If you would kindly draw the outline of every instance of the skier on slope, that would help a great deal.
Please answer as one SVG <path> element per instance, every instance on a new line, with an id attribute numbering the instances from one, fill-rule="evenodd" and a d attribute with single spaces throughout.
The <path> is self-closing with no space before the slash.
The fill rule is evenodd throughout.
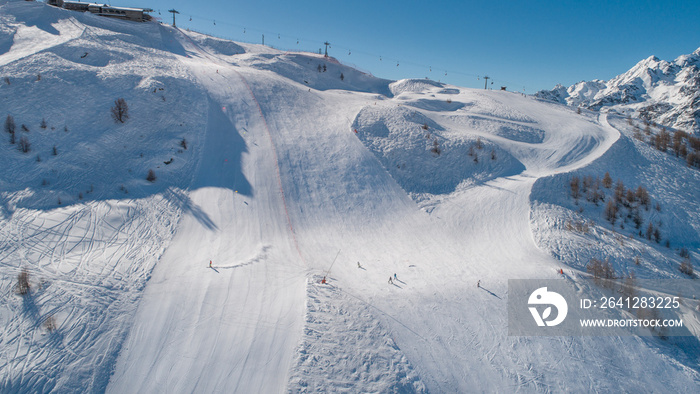
<path id="1" fill-rule="evenodd" d="M 212 262 L 210 259 L 209 267 L 212 268 Z"/>
<path id="2" fill-rule="evenodd" d="M 389 284 L 393 284 L 393 281 L 391 276 L 390 275 L 388 282 Z"/>
<path id="3" fill-rule="evenodd" d="M 478 280 L 477 285 L 478 288 L 480 288 L 480 280 Z"/>

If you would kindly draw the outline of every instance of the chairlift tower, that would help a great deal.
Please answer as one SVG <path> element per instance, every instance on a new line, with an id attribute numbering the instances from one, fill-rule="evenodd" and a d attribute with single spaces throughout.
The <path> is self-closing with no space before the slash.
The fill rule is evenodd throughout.
<path id="1" fill-rule="evenodd" d="M 325 57 L 328 57 L 328 53 L 327 50 L 328 48 L 331 44 L 327 41 L 324 42 L 325 48 Z"/>
<path id="2" fill-rule="evenodd" d="M 167 12 L 171 12 L 173 15 L 173 22 L 172 26 L 175 27 L 176 27 L 175 14 L 179 14 L 178 10 L 172 9 Z"/>
<path id="3" fill-rule="evenodd" d="M 488 76 L 484 76 L 485 84 L 485 89 L 487 89 L 488 78 L 489 79 L 491 78 Z"/>

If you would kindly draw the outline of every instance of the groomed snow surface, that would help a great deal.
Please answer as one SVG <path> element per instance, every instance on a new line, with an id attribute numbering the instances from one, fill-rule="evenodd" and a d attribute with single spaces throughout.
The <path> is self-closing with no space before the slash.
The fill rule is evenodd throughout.
<path id="1" fill-rule="evenodd" d="M 13 115 L 18 135 L 29 138 L 33 149 L 25 155 L 4 136 L 0 142 L 0 235 L 0 325 L 0 392 L 361 392 L 600 391 L 697 392 L 700 380 L 697 337 L 672 342 L 653 337 L 508 337 L 507 279 L 557 278 L 561 266 L 575 283 L 590 256 L 615 256 L 619 271 L 630 253 L 603 224 L 586 240 L 561 228 L 571 215 L 600 215 L 599 211 L 578 212 L 566 195 L 570 174 L 602 175 L 606 170 L 630 183 L 643 179 L 656 200 L 673 193 L 666 224 L 675 247 L 686 247 L 696 260 L 700 243 L 697 200 L 700 177 L 681 162 L 632 140 L 623 121 L 608 113 L 576 113 L 568 108 L 509 92 L 464 89 L 428 80 L 384 81 L 315 54 L 281 52 L 262 46 L 234 43 L 153 23 L 128 23 L 21 1 L 0 1 L 0 76 L 11 82 L 0 81 L 0 116 Z M 643 239 L 631 246 L 646 251 L 643 277 L 678 277 L 672 250 Z M 123 124 L 112 121 L 108 111 L 119 96 L 130 104 L 130 118 Z M 28 271 L 31 293 L 16 295 L 17 274 Z M 149 168 L 158 175 L 154 183 L 145 179 Z M 690 304 L 687 317 L 697 319 Z"/>

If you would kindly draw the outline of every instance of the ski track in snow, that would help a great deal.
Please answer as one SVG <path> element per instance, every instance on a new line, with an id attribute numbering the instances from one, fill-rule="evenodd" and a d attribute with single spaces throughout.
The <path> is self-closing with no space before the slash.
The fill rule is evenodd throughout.
<path id="1" fill-rule="evenodd" d="M 603 112 L 598 119 L 514 93 L 461 89 L 431 81 L 407 80 L 389 84 L 314 54 L 283 53 L 257 45 L 237 45 L 160 25 L 144 25 L 141 36 L 126 23 L 48 9 L 59 22 L 30 28 L 19 23 L 12 48 L 0 56 L 0 66 L 39 59 L 70 58 L 69 40 L 107 48 L 104 58 L 118 60 L 103 70 L 86 68 L 104 77 L 136 74 L 137 87 L 156 91 L 159 85 L 200 99 L 191 119 L 202 121 L 184 167 L 193 178 L 177 179 L 178 185 L 132 200 L 102 200 L 43 210 L 12 206 L 30 192 L 16 191 L 8 198 L 0 228 L 0 270 L 3 274 L 0 319 L 6 328 L 0 339 L 0 391 L 218 392 L 366 392 L 581 391 L 691 391 L 699 382 L 696 362 L 685 362 L 671 350 L 642 338 L 540 338 L 507 336 L 507 279 L 555 278 L 560 263 L 538 246 L 542 233 L 533 234 L 532 189 L 537 180 L 587 167 L 607 152 L 620 136 Z M 142 55 L 159 52 L 158 63 L 143 69 L 123 60 L 131 41 L 144 46 Z M 35 292 L 23 299 L 12 293 L 20 267 L 29 267 Z M 479 150 L 480 162 L 467 157 L 467 148 L 479 137 L 498 158 Z M 27 44 L 53 30 L 59 32 L 41 47 L 29 50 Z M 159 73 L 186 79 L 194 85 L 168 85 Z M 41 325 L 48 316 L 55 316 L 59 329 L 49 334 Z M 419 185 L 400 175 L 405 167 L 424 178 Z M 433 155 L 429 138 L 436 139 L 444 151 Z M 429 178 L 450 179 L 446 186 Z M 328 67 L 327 73 L 316 71 L 320 63 Z"/>
<path id="2" fill-rule="evenodd" d="M 0 386 L 3 391 L 23 390 L 30 387 L 40 391 L 102 390 L 109 378 L 108 372 L 119 353 L 120 339 L 127 333 L 137 300 L 159 255 L 167 243 L 177 220 L 176 211 L 162 198 L 134 202 L 103 202 L 65 208 L 52 212 L 23 210 L 1 220 L 0 269 L 5 277 L 16 278 L 19 271 L 17 265 L 29 269 L 32 294 L 22 298 L 14 296 L 16 280 L 2 282 L 3 303 L 1 317 L 15 316 L 6 321 L 0 345 L 9 351 L 0 358 L 0 370 L 4 371 Z M 49 333 L 42 324 L 49 316 L 55 318 L 57 330 Z M 71 371 L 62 374 L 55 370 Z"/>

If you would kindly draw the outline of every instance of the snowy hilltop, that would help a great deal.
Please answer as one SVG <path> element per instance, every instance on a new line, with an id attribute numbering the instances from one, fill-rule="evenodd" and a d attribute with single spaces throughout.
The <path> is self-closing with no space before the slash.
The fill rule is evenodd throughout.
<path id="1" fill-rule="evenodd" d="M 654 126 L 614 108 L 579 110 L 518 93 L 469 89 L 424 79 L 385 80 L 362 72 L 330 57 L 229 41 L 155 22 L 131 22 L 24 1 L 0 0 L 0 213 L 0 393 L 9 392 L 295 392 L 491 392 L 614 391 L 695 392 L 700 384 L 700 322 L 694 266 L 700 256 L 700 143 L 690 134 Z M 647 329 L 640 335 L 584 336 L 517 336 L 509 333 L 509 280 L 535 278 L 555 281 L 590 299 L 608 290 L 590 284 L 601 269 L 611 281 L 639 279 L 684 279 L 685 287 L 641 289 L 682 300 L 673 314 L 687 322 L 681 337 Z"/>
<path id="2" fill-rule="evenodd" d="M 652 56 L 639 62 L 628 71 L 607 81 L 596 80 L 579 82 L 567 88 L 560 84 L 551 90 L 544 90 L 534 94 L 538 97 L 576 107 L 584 107 L 596 110 L 606 107 L 614 108 L 620 112 L 624 112 L 648 121 L 698 134 L 700 129 L 700 48 L 691 54 L 681 56 L 672 62 L 665 61 Z"/>

